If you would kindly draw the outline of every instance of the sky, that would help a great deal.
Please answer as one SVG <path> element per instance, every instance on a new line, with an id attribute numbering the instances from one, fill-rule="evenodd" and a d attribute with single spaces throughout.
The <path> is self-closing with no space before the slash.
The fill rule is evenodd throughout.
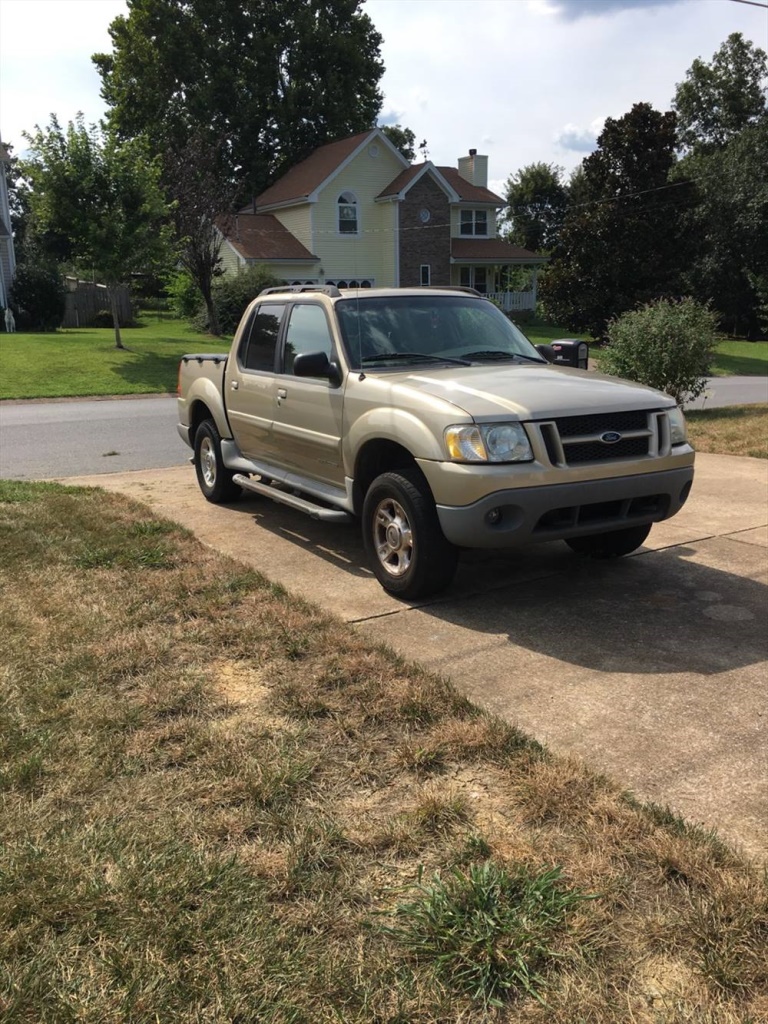
<path id="1" fill-rule="evenodd" d="M 697 56 L 709 61 L 731 31 L 768 50 L 768 9 L 732 0 L 367 0 L 363 7 L 383 37 L 382 52 L 386 72 L 380 84 L 385 97 L 379 123 L 399 123 L 414 130 L 418 142 L 426 138 L 429 159 L 439 165 L 452 165 L 472 147 L 489 157 L 489 186 L 500 192 L 508 175 L 536 160 L 557 164 L 570 171 L 592 150 L 605 117 L 621 117 L 635 102 L 648 102 L 662 110 L 668 110 L 676 88 Z M 89 57 L 112 48 L 107 28 L 114 17 L 128 10 L 124 0 L 0 0 L 0 135 L 19 152 L 24 149 L 23 131 L 46 125 L 54 112 L 63 125 L 81 110 L 89 124 L 105 115 L 98 75 Z"/>

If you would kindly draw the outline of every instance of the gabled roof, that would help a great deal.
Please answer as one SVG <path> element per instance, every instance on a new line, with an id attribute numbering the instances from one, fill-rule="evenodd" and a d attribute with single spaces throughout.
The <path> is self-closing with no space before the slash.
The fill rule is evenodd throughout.
<path id="1" fill-rule="evenodd" d="M 256 199 L 256 207 L 259 209 L 308 200 L 316 190 L 328 180 L 365 143 L 374 136 L 381 142 L 407 162 L 377 127 L 322 146 L 314 151 L 304 160 L 290 168 L 283 176 Z"/>
<path id="2" fill-rule="evenodd" d="M 425 174 L 430 173 L 447 195 L 451 202 L 459 201 L 458 194 L 438 168 L 429 161 L 413 165 L 403 170 L 375 199 L 379 200 L 396 197 L 400 198 Z"/>
<path id="3" fill-rule="evenodd" d="M 499 207 L 505 205 L 505 200 L 486 188 L 472 184 L 461 175 L 456 168 L 448 166 L 441 166 L 437 168 L 458 195 L 461 202 L 489 203 Z"/>
<path id="4" fill-rule="evenodd" d="M 496 263 L 542 263 L 547 261 L 548 257 L 539 255 L 533 252 L 518 246 L 512 245 L 499 238 L 489 238 L 470 237 L 466 238 L 452 238 L 451 243 L 451 255 L 453 260 L 458 261 L 479 262 L 485 260 Z"/>
<path id="5" fill-rule="evenodd" d="M 318 257 L 314 256 L 277 218 L 270 214 L 239 213 L 231 217 L 218 219 L 217 225 L 226 239 L 239 255 L 246 259 L 263 260 L 317 261 Z"/>

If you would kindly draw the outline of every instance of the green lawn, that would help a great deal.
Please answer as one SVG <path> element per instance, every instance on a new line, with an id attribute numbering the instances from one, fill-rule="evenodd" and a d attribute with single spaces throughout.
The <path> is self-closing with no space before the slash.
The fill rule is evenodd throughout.
<path id="1" fill-rule="evenodd" d="M 0 399 L 47 398 L 77 396 L 143 394 L 173 392 L 176 386 L 179 357 L 185 353 L 198 351 L 228 351 L 230 338 L 216 339 L 193 330 L 184 322 L 163 314 L 144 314 L 138 327 L 122 329 L 125 352 L 115 349 L 113 330 L 99 328 L 65 329 L 49 334 L 18 333 L 14 335 L 0 334 Z M 768 343 L 724 340 L 719 345 L 714 371 L 715 375 L 768 375 Z M 560 327 L 536 321 L 520 325 L 533 344 L 548 343 L 558 338 L 574 337 L 589 340 L 588 336 Z M 599 360 L 599 349 L 593 353 Z"/>
<path id="2" fill-rule="evenodd" d="M 230 338 L 215 339 L 194 331 L 182 321 L 158 314 L 147 314 L 140 319 L 140 326 L 121 330 L 125 352 L 114 347 L 114 332 L 110 329 L 93 328 L 65 329 L 49 334 L 18 333 L 14 335 L 0 334 L 0 398 L 48 398 L 70 396 L 117 395 L 174 392 L 176 387 L 179 357 L 185 353 L 197 351 L 225 351 L 229 349 Z"/>

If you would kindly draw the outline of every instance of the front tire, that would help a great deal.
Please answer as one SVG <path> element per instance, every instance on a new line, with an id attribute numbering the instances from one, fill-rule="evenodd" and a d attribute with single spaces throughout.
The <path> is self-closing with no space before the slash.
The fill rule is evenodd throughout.
<path id="1" fill-rule="evenodd" d="M 566 540 L 566 544 L 575 552 L 597 559 L 610 559 L 624 556 L 634 551 L 643 544 L 650 532 L 651 524 L 646 524 L 600 534 L 571 538 Z"/>
<path id="2" fill-rule="evenodd" d="M 412 600 L 432 594 L 447 587 L 455 574 L 458 552 L 443 535 L 431 493 L 424 477 L 416 467 L 406 467 L 393 472 L 384 473 L 374 480 L 365 497 L 362 519 L 363 539 L 371 568 L 384 589 L 398 598 Z"/>
<path id="3" fill-rule="evenodd" d="M 207 418 L 198 427 L 195 435 L 194 450 L 194 463 L 199 487 L 205 498 L 210 502 L 216 504 L 236 501 L 242 494 L 242 489 L 233 482 L 234 472 L 224 466 L 221 450 L 221 438 L 213 420 Z"/>

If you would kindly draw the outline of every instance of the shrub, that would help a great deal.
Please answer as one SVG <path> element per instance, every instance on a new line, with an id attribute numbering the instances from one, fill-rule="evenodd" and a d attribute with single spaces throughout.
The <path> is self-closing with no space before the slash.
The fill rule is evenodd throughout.
<path id="1" fill-rule="evenodd" d="M 600 356 L 600 369 L 604 372 L 642 383 L 668 393 L 681 405 L 698 397 L 706 387 L 706 378 L 710 374 L 716 340 L 716 314 L 689 297 L 679 301 L 661 300 L 624 314 L 608 324 L 608 344 Z"/>
<path id="2" fill-rule="evenodd" d="M 14 310 L 17 330 L 54 331 L 60 327 L 64 317 L 66 292 L 58 268 L 54 265 L 44 262 L 30 259 L 19 263 L 10 292 L 10 306 Z"/>
<path id="3" fill-rule="evenodd" d="M 199 288 L 188 272 L 180 271 L 167 280 L 166 288 L 172 312 L 177 318 L 190 320 L 198 314 L 202 298 Z"/>
<path id="4" fill-rule="evenodd" d="M 281 285 L 281 281 L 273 276 L 265 267 L 257 266 L 247 268 L 236 274 L 232 273 L 225 274 L 215 282 L 213 289 L 213 300 L 218 314 L 221 331 L 226 334 L 233 334 L 247 306 L 264 288 Z M 209 329 L 204 309 L 201 313 L 205 321 L 203 330 Z"/>

